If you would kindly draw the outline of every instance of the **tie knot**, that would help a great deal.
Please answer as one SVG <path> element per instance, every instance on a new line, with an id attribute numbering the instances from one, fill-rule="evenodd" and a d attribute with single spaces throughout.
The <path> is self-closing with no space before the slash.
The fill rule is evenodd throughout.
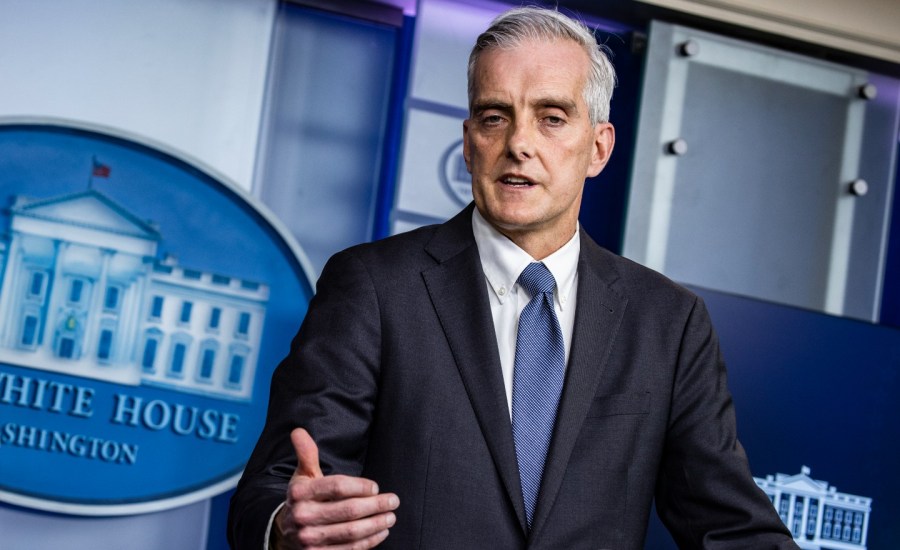
<path id="1" fill-rule="evenodd" d="M 523 270 L 518 279 L 518 283 L 525 289 L 526 289 L 532 298 L 542 293 L 552 293 L 555 286 L 556 282 L 552 274 L 544 264 L 539 262 L 532 262 Z"/>

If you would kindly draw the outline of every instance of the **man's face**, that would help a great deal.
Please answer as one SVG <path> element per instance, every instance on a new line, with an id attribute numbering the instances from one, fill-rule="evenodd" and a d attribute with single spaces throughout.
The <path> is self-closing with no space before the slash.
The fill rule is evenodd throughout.
<path id="1" fill-rule="evenodd" d="M 476 205 L 484 218 L 538 260 L 559 248 L 574 235 L 585 178 L 597 175 L 605 165 L 613 148 L 614 132 L 610 124 L 602 123 L 592 126 L 583 93 L 589 68 L 588 55 L 574 42 L 567 39 L 552 42 L 528 41 L 512 49 L 495 48 L 482 52 L 474 71 L 474 93 L 470 118 L 464 122 L 464 157 L 473 182 L 473 193 Z"/>

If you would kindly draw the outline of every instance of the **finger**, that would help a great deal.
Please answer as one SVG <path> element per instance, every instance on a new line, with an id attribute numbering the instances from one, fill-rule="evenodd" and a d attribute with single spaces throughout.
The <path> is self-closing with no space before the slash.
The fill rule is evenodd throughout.
<path id="1" fill-rule="evenodd" d="M 313 500 L 305 500 L 297 502 L 292 508 L 291 513 L 294 519 L 298 524 L 310 526 L 325 525 L 345 523 L 376 516 L 396 510 L 400 504 L 397 496 L 393 494 L 384 494 L 372 497 L 358 498 L 350 498 L 342 500 L 329 502 L 321 502 Z"/>
<path id="2" fill-rule="evenodd" d="M 388 512 L 383 514 L 343 523 L 329 525 L 303 526 L 297 533 L 297 537 L 301 544 L 306 547 L 333 546 L 363 541 L 379 535 L 394 525 L 397 519 L 393 512 Z"/>
<path id="3" fill-rule="evenodd" d="M 291 441 L 297 457 L 298 462 L 296 474 L 315 479 L 323 477 L 319 462 L 317 445 L 307 431 L 302 428 L 296 428 L 291 433 Z"/>
<path id="4" fill-rule="evenodd" d="M 378 495 L 378 486 L 374 481 L 363 478 L 341 475 L 330 475 L 313 479 L 303 476 L 290 481 L 288 489 L 288 495 L 294 501 L 314 500 L 319 501 L 340 501 L 346 499 L 360 497 L 372 497 Z"/>
<path id="5" fill-rule="evenodd" d="M 362 550 L 373 548 L 385 540 L 389 534 L 389 530 L 384 530 L 361 541 L 345 545 L 340 546 L 335 549 L 333 546 L 331 550 Z"/>
<path id="6" fill-rule="evenodd" d="M 307 547 L 307 550 L 319 550 L 320 548 L 323 550 L 364 550 L 373 548 L 377 546 L 387 538 L 389 534 L 389 530 L 385 530 L 359 541 L 354 541 L 349 543 L 336 545 L 330 545 L 323 547 Z"/>
<path id="7" fill-rule="evenodd" d="M 344 544 L 321 546 L 309 546 L 305 547 L 305 550 L 364 550 L 373 548 L 377 546 L 387 538 L 389 534 L 389 530 L 384 530 L 360 541 L 356 541 Z"/>

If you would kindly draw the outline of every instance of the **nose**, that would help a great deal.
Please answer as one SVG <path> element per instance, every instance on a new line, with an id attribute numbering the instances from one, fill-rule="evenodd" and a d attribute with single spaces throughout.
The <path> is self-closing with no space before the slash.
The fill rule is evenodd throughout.
<path id="1" fill-rule="evenodd" d="M 507 155 L 511 158 L 518 161 L 526 160 L 533 157 L 535 152 L 535 141 L 534 128 L 526 122 L 517 120 L 509 125 L 507 140 Z"/>

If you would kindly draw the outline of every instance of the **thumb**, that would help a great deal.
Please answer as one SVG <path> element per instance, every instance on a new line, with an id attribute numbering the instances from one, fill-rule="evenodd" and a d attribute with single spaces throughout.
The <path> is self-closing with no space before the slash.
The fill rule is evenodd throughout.
<path id="1" fill-rule="evenodd" d="M 298 463 L 295 475 L 299 475 L 311 478 L 319 478 L 323 477 L 319 462 L 318 449 L 316 444 L 307 431 L 302 428 L 296 428 L 291 433 L 291 441 L 297 457 Z"/>

